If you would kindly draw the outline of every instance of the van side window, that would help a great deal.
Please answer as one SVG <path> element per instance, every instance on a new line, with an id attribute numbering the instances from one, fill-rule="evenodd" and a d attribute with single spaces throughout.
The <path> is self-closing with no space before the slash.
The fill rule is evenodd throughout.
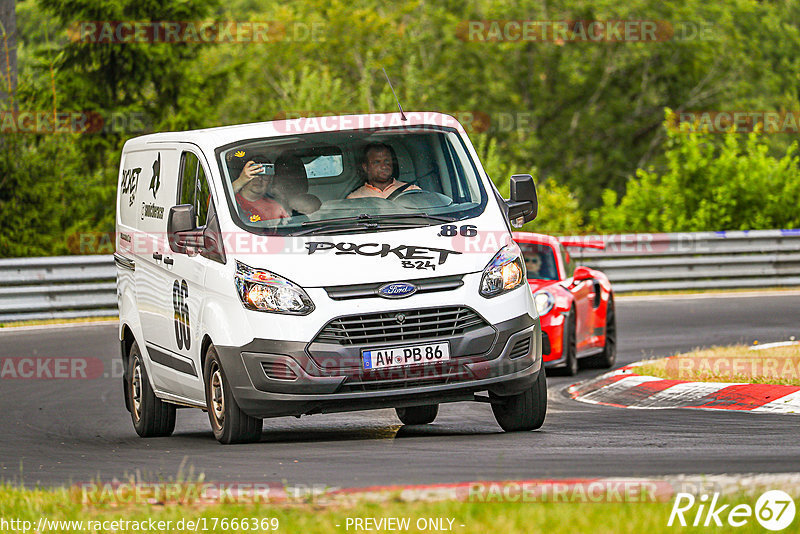
<path id="1" fill-rule="evenodd" d="M 179 204 L 191 204 L 195 207 L 196 219 L 196 227 L 200 228 L 206 225 L 210 200 L 210 192 L 207 180 L 202 166 L 199 162 L 197 156 L 191 152 L 184 152 L 182 157 L 181 172 L 181 180 Z"/>

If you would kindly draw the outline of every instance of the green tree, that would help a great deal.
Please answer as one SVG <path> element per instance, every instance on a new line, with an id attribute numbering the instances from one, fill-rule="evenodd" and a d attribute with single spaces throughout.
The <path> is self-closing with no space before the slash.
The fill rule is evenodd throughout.
<path id="1" fill-rule="evenodd" d="M 604 206 L 591 212 L 591 221 L 598 230 L 610 232 L 667 232 L 795 228 L 800 226 L 800 212 L 796 209 L 800 195 L 800 160 L 797 143 L 793 143 L 781 157 L 770 156 L 766 140 L 757 131 L 746 136 L 732 134 L 689 133 L 685 127 L 681 132 L 674 129 L 667 130 L 666 168 L 660 171 L 653 168 L 638 170 L 636 176 L 629 181 L 626 193 L 619 201 L 616 192 L 607 189 L 603 196 Z M 714 137 L 724 137 L 721 144 Z"/>
<path id="2" fill-rule="evenodd" d="M 121 119 L 122 124 L 143 124 L 155 129 L 198 127 L 226 79 L 214 71 L 199 71 L 193 62 L 198 56 L 199 44 L 138 43 L 111 44 L 70 40 L 68 30 L 79 21 L 165 20 L 170 21 L 198 20 L 212 13 L 216 3 L 197 0 L 165 3 L 157 1 L 38 0 L 21 3 L 19 9 L 19 26 L 27 38 L 21 47 L 20 66 L 23 71 L 14 97 L 20 110 L 48 113 L 66 111 L 95 113 L 103 117 L 106 129 L 100 133 L 73 134 L 17 133 L 7 136 L 0 165 L 0 256 L 60 254 L 70 252 L 70 241 L 78 231 L 112 231 L 114 227 L 114 198 L 121 145 L 132 132 L 109 129 L 112 119 Z"/>

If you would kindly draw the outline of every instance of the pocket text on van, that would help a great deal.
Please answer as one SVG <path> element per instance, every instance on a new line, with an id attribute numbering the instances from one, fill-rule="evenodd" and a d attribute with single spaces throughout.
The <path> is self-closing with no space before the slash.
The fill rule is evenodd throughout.
<path id="1" fill-rule="evenodd" d="M 129 206 L 132 206 L 135 200 L 136 191 L 138 184 L 138 178 L 142 169 L 139 167 L 136 168 L 123 170 L 122 174 L 121 191 L 122 194 L 130 194 L 129 202 Z"/>
<path id="2" fill-rule="evenodd" d="M 393 246 L 388 244 L 368 243 L 361 244 L 349 243 L 315 242 L 305 243 L 309 255 L 319 251 L 334 250 L 336 255 L 349 254 L 384 257 L 393 254 L 402 260 L 422 260 L 438 258 L 438 265 L 444 264 L 449 254 L 461 254 L 461 252 L 445 249 L 407 245 L 401 245 Z"/>

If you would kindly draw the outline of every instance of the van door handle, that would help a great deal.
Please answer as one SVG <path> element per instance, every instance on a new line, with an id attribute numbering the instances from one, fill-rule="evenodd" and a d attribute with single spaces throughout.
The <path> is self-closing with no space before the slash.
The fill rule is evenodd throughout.
<path id="1" fill-rule="evenodd" d="M 172 265 L 174 264 L 174 260 L 172 258 L 168 257 L 167 257 L 163 260 L 165 265 Z"/>
<path id="2" fill-rule="evenodd" d="M 154 252 L 152 256 L 155 260 L 160 261 L 162 260 L 162 254 L 157 252 Z"/>

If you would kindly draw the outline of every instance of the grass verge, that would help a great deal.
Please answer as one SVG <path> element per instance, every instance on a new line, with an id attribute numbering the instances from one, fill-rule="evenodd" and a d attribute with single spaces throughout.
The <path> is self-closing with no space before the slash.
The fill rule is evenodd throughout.
<path id="1" fill-rule="evenodd" d="M 316 534 L 328 534 L 338 532 L 393 531 L 388 528 L 355 528 L 355 519 L 408 518 L 408 528 L 395 528 L 394 531 L 417 532 L 494 533 L 500 534 L 545 532 L 552 533 L 572 533 L 579 532 L 608 533 L 675 532 L 676 526 L 667 526 L 674 498 L 658 502 L 557 503 L 553 502 L 471 502 L 453 501 L 427 502 L 403 502 L 398 494 L 380 502 L 371 502 L 362 498 L 351 499 L 345 503 L 322 504 L 311 502 L 288 504 L 223 504 L 198 506 L 183 504 L 155 505 L 85 506 L 66 489 L 26 489 L 0 484 L 0 522 L 7 521 L 0 528 L 3 532 L 13 532 L 8 521 L 28 521 L 34 531 L 43 517 L 50 521 L 42 532 L 140 532 L 145 531 L 170 532 L 274 532 Z M 756 496 L 729 496 L 721 498 L 723 503 L 755 505 Z M 763 532 L 756 520 L 751 518 L 747 525 L 735 530 L 740 533 Z M 695 527 L 676 527 L 682 532 L 725 532 L 723 528 Z M 139 521 L 163 522 L 155 527 L 111 522 Z M 439 520 L 439 523 L 425 523 L 426 528 L 418 528 L 418 523 L 427 519 Z M 54 525 L 52 521 L 78 521 L 82 524 Z M 187 525 L 187 521 L 197 521 L 198 527 Z M 687 518 L 690 525 L 696 510 L 691 513 Z M 251 528 L 257 522 L 259 529 Z"/>
<path id="2" fill-rule="evenodd" d="M 781 346 L 759 350 L 751 350 L 746 344 L 727 347 L 715 347 L 677 355 L 640 366 L 634 370 L 637 374 L 670 379 L 703 382 L 735 382 L 763 384 L 774 384 L 800 386 L 800 345 Z"/>

